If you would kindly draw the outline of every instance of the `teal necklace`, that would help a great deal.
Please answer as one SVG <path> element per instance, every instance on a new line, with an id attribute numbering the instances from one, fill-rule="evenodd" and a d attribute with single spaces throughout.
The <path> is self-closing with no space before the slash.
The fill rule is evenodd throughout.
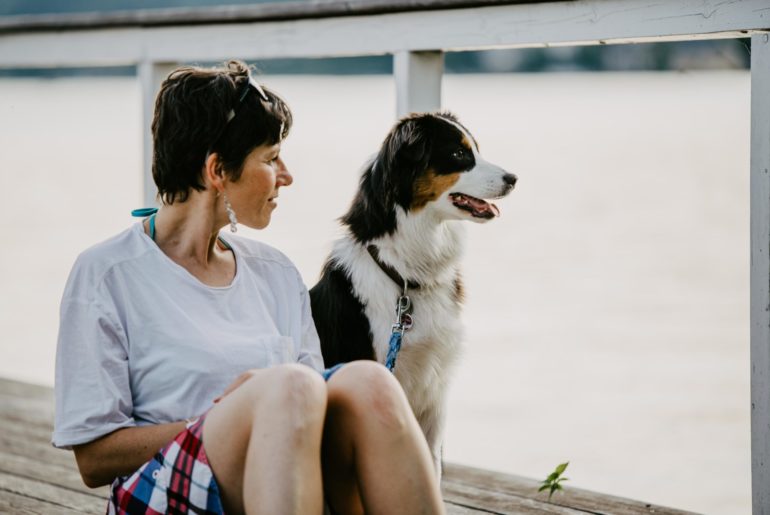
<path id="1" fill-rule="evenodd" d="M 140 217 L 144 218 L 149 216 L 149 236 L 154 242 L 156 233 L 155 224 L 155 220 L 158 208 L 140 208 L 132 211 L 131 214 L 134 217 Z M 226 250 L 233 251 L 231 246 L 224 240 L 220 237 L 217 238 L 220 243 Z"/>

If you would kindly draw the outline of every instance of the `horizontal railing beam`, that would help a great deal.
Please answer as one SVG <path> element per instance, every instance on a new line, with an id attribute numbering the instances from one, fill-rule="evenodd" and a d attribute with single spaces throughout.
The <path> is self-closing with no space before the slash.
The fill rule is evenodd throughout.
<path id="1" fill-rule="evenodd" d="M 657 41 L 744 36 L 770 28 L 770 5 L 764 0 L 650 2 L 646 0 L 577 0 L 573 1 L 535 3 L 336 17 L 297 20 L 148 27 L 99 28 L 0 33 L 0 67 L 38 67 L 115 65 L 145 62 L 185 62 L 218 61 L 229 58 L 256 59 L 302 57 L 307 58 L 391 54 L 407 51 L 445 51 L 494 48 Z"/>
<path id="2" fill-rule="evenodd" d="M 500 5 L 529 4 L 553 2 L 562 0 L 328 0 L 308 2 L 300 0 L 288 2 L 271 2 L 248 5 L 232 5 L 162 8 L 70 13 L 28 14 L 0 17 L 0 33 L 63 30 L 136 27 L 152 27 L 185 25 L 279 21 L 378 14 Z"/>

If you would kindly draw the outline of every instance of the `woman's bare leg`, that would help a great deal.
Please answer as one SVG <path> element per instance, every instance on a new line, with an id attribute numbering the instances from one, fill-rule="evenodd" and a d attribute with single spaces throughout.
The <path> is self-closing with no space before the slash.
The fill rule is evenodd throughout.
<path id="1" fill-rule="evenodd" d="M 326 424 L 324 429 L 323 452 L 324 487 L 332 508 L 340 514 L 439 514 L 444 512 L 440 491 L 427 444 L 400 385 L 388 370 L 373 361 L 357 361 L 342 367 L 328 382 L 328 403 Z"/>
<path id="2" fill-rule="evenodd" d="M 256 371 L 252 377 L 220 401 L 207 415 L 203 430 L 203 440 L 207 456 L 220 488 L 226 513 L 271 514 L 321 514 L 323 503 L 320 457 L 320 450 L 326 405 L 326 386 L 317 372 L 303 365 L 285 365 L 269 369 Z"/>

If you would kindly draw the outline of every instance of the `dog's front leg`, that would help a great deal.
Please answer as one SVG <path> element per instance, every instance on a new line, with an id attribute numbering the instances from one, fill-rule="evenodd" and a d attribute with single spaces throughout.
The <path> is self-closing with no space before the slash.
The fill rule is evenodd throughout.
<path id="1" fill-rule="evenodd" d="M 442 477 L 442 449 L 444 428 L 445 416 L 445 411 L 443 402 L 426 412 L 420 421 L 430 452 L 439 483 Z"/>

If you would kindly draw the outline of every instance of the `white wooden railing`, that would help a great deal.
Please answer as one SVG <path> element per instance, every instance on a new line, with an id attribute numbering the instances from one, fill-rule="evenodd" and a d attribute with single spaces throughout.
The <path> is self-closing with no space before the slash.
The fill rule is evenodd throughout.
<path id="1" fill-rule="evenodd" d="M 443 52 L 456 50 L 567 45 L 589 45 L 745 37 L 751 37 L 751 306 L 751 434 L 753 514 L 770 515 L 770 0 L 576 0 L 572 1 L 496 0 L 316 0 L 243 6 L 105 13 L 0 17 L 0 68 L 17 68 L 76 66 L 138 65 L 144 100 L 144 128 L 149 127 L 154 97 L 160 81 L 175 63 L 198 61 L 218 61 L 234 57 L 250 60 L 295 57 L 328 57 L 393 54 L 397 92 L 396 114 L 440 108 Z M 149 206 L 156 198 L 149 170 L 151 143 L 148 129 L 144 131 L 144 196 Z"/>

